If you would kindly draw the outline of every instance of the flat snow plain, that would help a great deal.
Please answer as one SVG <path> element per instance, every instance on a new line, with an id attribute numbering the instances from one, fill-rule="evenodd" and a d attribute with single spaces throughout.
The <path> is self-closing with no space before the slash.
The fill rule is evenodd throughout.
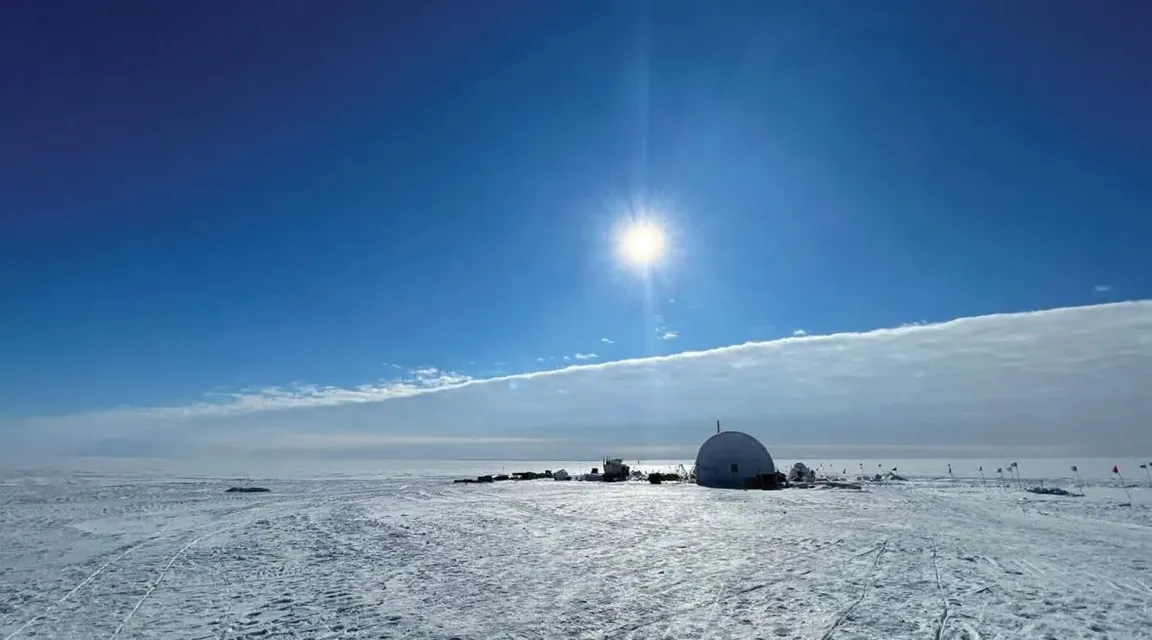
<path id="1" fill-rule="evenodd" d="M 1131 507 L 1122 489 L 1089 486 L 1086 498 L 1048 498 L 981 484 L 979 480 L 915 476 L 909 482 L 872 485 L 860 492 L 815 489 L 772 492 L 707 490 L 696 486 L 535 481 L 453 486 L 443 477 L 332 477 L 256 480 L 269 494 L 224 494 L 230 479 L 103 474 L 56 475 L 25 472 L 0 475 L 0 639 L 31 638 L 685 638 L 1152 638 L 1152 496 L 1147 488 L 1133 488 Z"/>

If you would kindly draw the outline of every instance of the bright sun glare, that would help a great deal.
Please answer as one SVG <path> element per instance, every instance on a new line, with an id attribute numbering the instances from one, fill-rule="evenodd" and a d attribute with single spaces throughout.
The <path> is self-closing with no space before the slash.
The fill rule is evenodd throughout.
<path id="1" fill-rule="evenodd" d="M 653 264 L 663 255 L 665 241 L 663 231 L 657 226 L 648 222 L 638 222 L 630 225 L 622 231 L 619 241 L 619 248 L 621 256 L 625 261 L 633 265 L 644 267 Z"/>

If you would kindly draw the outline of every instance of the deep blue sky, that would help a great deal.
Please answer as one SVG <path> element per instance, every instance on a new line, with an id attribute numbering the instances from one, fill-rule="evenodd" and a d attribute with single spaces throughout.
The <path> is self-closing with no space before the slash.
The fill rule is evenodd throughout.
<path id="1" fill-rule="evenodd" d="M 892 326 L 906 322 L 1152 296 L 1152 82 L 1152 5 L 1145 2 L 686 2 L 677 0 L 548 2 L 6 2 L 0 10 L 0 418 L 115 406 L 184 403 L 209 391 L 303 382 L 349 386 L 394 374 L 385 363 L 433 366 L 477 376 L 539 367 L 534 358 L 593 352 L 608 360 L 782 336 Z M 629 200 L 653 203 L 674 235 L 674 255 L 655 278 L 649 304 L 640 279 L 613 260 L 609 229 Z M 680 338 L 657 341 L 658 312 Z"/>

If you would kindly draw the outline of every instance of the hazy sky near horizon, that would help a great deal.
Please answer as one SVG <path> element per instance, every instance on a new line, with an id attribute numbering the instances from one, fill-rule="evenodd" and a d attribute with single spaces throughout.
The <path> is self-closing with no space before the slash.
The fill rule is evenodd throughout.
<path id="1" fill-rule="evenodd" d="M 1101 7 L 1071 0 L 864 3 L 664 0 L 243 2 L 11 1 L 0 12 L 0 450 L 98 455 L 243 455 L 598 456 L 613 449 L 651 456 L 693 447 L 717 417 L 781 445 L 920 447 L 1044 443 L 1113 449 L 1148 436 L 1133 423 L 1146 409 L 1133 381 L 1146 374 L 1146 303 L 1106 304 L 1152 299 L 1151 85 L 1147 81 L 1152 3 L 1124 0 Z M 620 237 L 638 219 L 662 230 L 665 250 L 643 269 L 620 259 Z"/>
<path id="2" fill-rule="evenodd" d="M 823 336 L 801 336 L 701 351 L 479 379 L 431 369 L 412 371 L 409 379 L 344 388 L 303 385 L 243 392 L 182 406 L 122 409 L 30 420 L 15 432 L 16 445 L 30 452 L 96 456 L 131 454 L 146 457 L 373 457 L 578 459 L 610 454 L 647 459 L 685 457 L 713 431 L 713 421 L 754 434 L 774 449 L 781 445 L 853 458 L 852 451 L 919 456 L 952 449 L 954 455 L 1004 450 L 1102 455 L 1152 449 L 1151 414 L 1144 381 L 1152 378 L 1152 302 L 1144 301 L 960 319 L 945 323 Z"/>

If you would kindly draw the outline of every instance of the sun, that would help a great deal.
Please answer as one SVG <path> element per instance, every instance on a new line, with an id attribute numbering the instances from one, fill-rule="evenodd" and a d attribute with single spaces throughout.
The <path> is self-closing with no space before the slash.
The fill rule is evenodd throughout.
<path id="1" fill-rule="evenodd" d="M 620 257 L 626 262 L 634 266 L 645 267 L 652 265 L 660 259 L 664 253 L 665 245 L 665 237 L 663 231 L 656 225 L 649 222 L 636 222 L 623 229 L 619 237 L 619 249 Z"/>

